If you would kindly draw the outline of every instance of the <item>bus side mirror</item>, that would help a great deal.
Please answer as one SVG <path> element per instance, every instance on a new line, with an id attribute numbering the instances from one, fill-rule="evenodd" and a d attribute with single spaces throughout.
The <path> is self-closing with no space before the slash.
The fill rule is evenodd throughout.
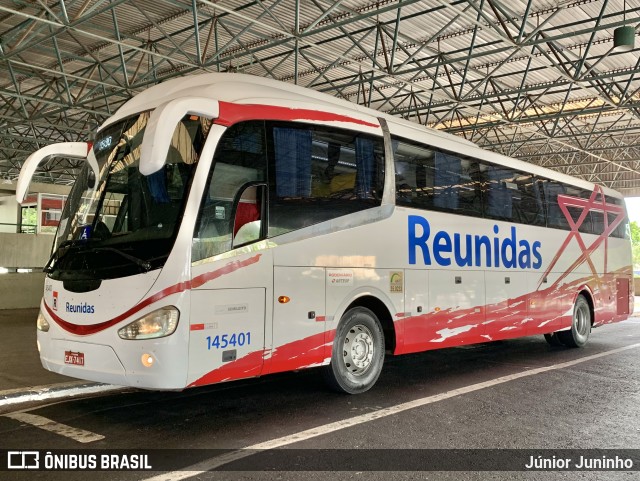
<path id="1" fill-rule="evenodd" d="M 61 157 L 87 160 L 91 165 L 95 176 L 97 176 L 97 162 L 91 151 L 91 144 L 84 142 L 67 142 L 52 144 L 44 147 L 31 154 L 26 160 L 23 165 L 20 172 L 16 188 L 16 200 L 21 204 L 23 203 L 33 176 L 39 164 L 54 157 Z"/>
<path id="2" fill-rule="evenodd" d="M 185 97 L 172 100 L 157 107 L 151 114 L 146 127 L 141 147 L 139 170 L 143 175 L 148 176 L 160 170 L 165 164 L 170 145 L 177 125 L 186 115 L 193 115 L 208 118 L 218 118 L 219 111 L 218 102 L 211 99 L 196 97 Z"/>

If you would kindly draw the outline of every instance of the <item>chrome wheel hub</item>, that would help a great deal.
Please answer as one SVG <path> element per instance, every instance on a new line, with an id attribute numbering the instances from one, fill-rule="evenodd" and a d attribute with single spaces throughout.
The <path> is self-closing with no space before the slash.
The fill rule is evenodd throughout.
<path id="1" fill-rule="evenodd" d="M 350 329 L 345 338 L 343 346 L 343 360 L 346 368 L 354 375 L 362 375 L 368 370 L 371 365 L 375 350 L 372 333 L 366 326 L 360 325 L 356 325 Z"/>
<path id="2" fill-rule="evenodd" d="M 574 313 L 574 317 L 573 322 L 576 336 L 581 340 L 586 340 L 589 334 L 591 326 L 590 317 L 589 307 L 581 303 L 576 309 Z"/>

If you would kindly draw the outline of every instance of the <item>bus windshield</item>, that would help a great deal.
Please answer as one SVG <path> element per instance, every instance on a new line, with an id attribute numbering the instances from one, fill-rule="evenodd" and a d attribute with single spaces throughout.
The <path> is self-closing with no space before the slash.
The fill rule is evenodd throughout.
<path id="1" fill-rule="evenodd" d="M 106 279 L 136 274 L 161 267 L 169 254 L 177 233 L 189 186 L 210 127 L 210 120 L 188 115 L 177 124 L 163 169 L 146 176 L 140 173 L 139 166 L 142 141 L 150 113 L 144 112 L 109 126 L 99 133 L 89 154 L 95 156 L 98 168 L 97 175 L 87 162 L 71 191 L 63 212 L 55 243 L 52 257 L 45 269 L 51 278 L 63 280 L 84 279 Z"/>

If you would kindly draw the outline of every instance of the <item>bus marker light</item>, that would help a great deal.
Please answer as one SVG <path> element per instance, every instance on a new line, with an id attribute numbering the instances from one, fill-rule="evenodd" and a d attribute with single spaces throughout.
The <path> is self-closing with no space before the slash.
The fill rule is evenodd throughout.
<path id="1" fill-rule="evenodd" d="M 146 353 L 142 355 L 141 360 L 142 364 L 146 367 L 148 368 L 152 366 L 154 363 L 154 358 L 149 354 Z"/>
<path id="2" fill-rule="evenodd" d="M 290 298 L 287 296 L 279 296 L 278 298 L 278 302 L 282 304 L 286 304 L 286 303 L 290 302 Z"/>

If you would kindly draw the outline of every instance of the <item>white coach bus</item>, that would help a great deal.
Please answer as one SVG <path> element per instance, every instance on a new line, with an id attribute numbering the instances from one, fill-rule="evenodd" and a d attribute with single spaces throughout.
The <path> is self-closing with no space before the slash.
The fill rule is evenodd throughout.
<path id="1" fill-rule="evenodd" d="M 628 222 L 621 195 L 612 190 L 483 150 L 467 141 L 294 85 L 238 74 L 208 74 L 175 79 L 153 87 L 132 98 L 98 129 L 94 142 L 53 144 L 29 156 L 18 181 L 18 200 L 23 199 L 39 162 L 55 155 L 87 159 L 65 205 L 48 266 L 36 334 L 43 366 L 51 371 L 82 379 L 150 389 L 178 389 L 322 365 L 331 387 L 350 394 L 366 391 L 377 381 L 386 354 L 398 354 L 540 334 L 550 342 L 579 348 L 585 344 L 593 327 L 626 319 L 633 308 L 632 273 Z"/>

